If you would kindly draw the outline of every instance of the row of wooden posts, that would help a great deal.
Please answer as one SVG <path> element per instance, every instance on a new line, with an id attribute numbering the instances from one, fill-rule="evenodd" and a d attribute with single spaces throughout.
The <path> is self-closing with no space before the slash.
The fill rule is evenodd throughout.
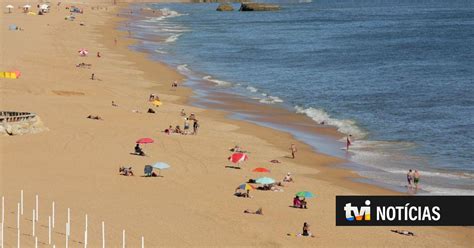
<path id="1" fill-rule="evenodd" d="M 24 216 L 24 193 L 22 189 L 20 192 L 20 202 L 17 203 L 16 215 L 17 215 L 16 223 L 17 239 L 17 248 L 21 248 L 20 216 Z M 38 238 L 36 229 L 36 225 L 39 220 L 39 195 L 35 194 L 35 207 L 32 211 L 32 236 L 34 239 L 34 247 L 38 248 Z M 56 244 L 53 243 L 52 238 L 52 230 L 55 229 L 55 201 L 53 201 L 51 205 L 51 215 L 48 216 L 48 240 L 47 244 L 54 248 L 56 248 Z M 1 212 L 0 235 L 0 248 L 5 248 L 4 232 L 5 230 L 5 197 L 3 195 L 1 201 Z M 71 234 L 71 209 L 67 207 L 67 221 L 65 227 L 65 247 L 68 248 Z M 85 213 L 84 237 L 83 244 L 85 248 L 87 248 L 89 243 L 88 236 L 88 215 Z M 101 234 L 102 240 L 102 248 L 106 248 L 105 231 L 105 222 L 102 220 L 102 230 Z M 122 230 L 122 248 L 126 248 L 126 234 L 125 230 Z M 145 248 L 144 241 L 144 237 L 141 235 L 141 248 Z"/>

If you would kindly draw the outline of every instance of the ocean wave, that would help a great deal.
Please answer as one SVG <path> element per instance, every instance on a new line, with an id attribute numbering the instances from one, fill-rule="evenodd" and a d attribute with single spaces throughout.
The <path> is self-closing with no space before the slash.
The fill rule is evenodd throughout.
<path id="1" fill-rule="evenodd" d="M 167 54 L 167 52 L 166 51 L 158 50 L 160 49 L 155 49 L 155 52 L 161 54 Z"/>
<path id="2" fill-rule="evenodd" d="M 181 34 L 175 34 L 177 35 L 168 36 L 170 37 L 166 38 L 165 42 L 168 43 L 174 42 L 178 39 Z"/>
<path id="3" fill-rule="evenodd" d="M 231 86 L 232 84 L 232 83 L 222 80 L 215 79 L 210 76 L 204 76 L 203 79 L 216 84 L 219 86 Z"/>
<path id="4" fill-rule="evenodd" d="M 186 64 L 181 64 L 183 65 L 178 65 L 177 67 L 178 71 L 184 72 L 188 72 L 191 71 L 188 67 L 188 65 Z"/>
<path id="5" fill-rule="evenodd" d="M 253 93 L 256 93 L 258 90 L 255 88 L 251 86 L 247 86 L 246 89 Z"/>
<path id="6" fill-rule="evenodd" d="M 266 94 L 264 95 L 268 97 L 266 97 L 259 100 L 260 103 L 269 104 L 281 103 L 284 102 L 283 100 L 278 97 L 274 96 L 267 96 Z"/>
<path id="7" fill-rule="evenodd" d="M 313 120 L 318 123 L 322 123 L 323 122 L 328 125 L 335 126 L 339 132 L 349 135 L 350 134 L 357 138 L 364 138 L 367 134 L 356 125 L 355 121 L 351 120 L 342 120 L 331 118 L 329 114 L 323 110 L 310 107 L 305 109 L 299 106 L 295 107 L 297 113 L 305 114 Z"/>

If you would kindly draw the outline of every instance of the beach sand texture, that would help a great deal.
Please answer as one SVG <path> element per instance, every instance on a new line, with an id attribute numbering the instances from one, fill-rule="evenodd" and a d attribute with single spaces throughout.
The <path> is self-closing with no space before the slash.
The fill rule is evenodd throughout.
<path id="1" fill-rule="evenodd" d="M 34 247 L 31 232 L 31 216 L 35 194 L 40 194 L 40 218 L 37 233 L 41 247 L 47 247 L 47 219 L 52 201 L 56 202 L 56 225 L 52 242 L 63 248 L 66 213 L 68 207 L 72 209 L 71 247 L 82 247 L 84 214 L 89 214 L 89 247 L 101 247 L 101 221 L 106 221 L 107 247 L 120 247 L 122 230 L 127 230 L 127 247 L 139 247 L 141 235 L 145 236 L 145 247 L 298 247 L 472 247 L 474 243 L 474 229 L 468 228 L 402 227 L 415 233 L 416 237 L 407 237 L 390 232 L 395 227 L 335 227 L 335 196 L 358 194 L 396 194 L 386 190 L 350 181 L 355 174 L 346 170 L 334 168 L 341 160 L 313 152 L 309 147 L 294 140 L 287 134 L 248 123 L 226 119 L 226 113 L 201 109 L 187 105 L 192 90 L 180 87 L 173 89 L 169 86 L 174 80 L 183 81 L 183 76 L 167 66 L 147 59 L 146 55 L 130 51 L 126 47 L 133 42 L 115 29 L 121 17 L 117 17 L 118 6 L 109 5 L 105 8 L 91 10 L 90 6 L 103 5 L 105 1 L 88 1 L 77 5 L 86 11 L 74 21 L 63 20 L 68 13 L 64 8 L 68 3 L 63 1 L 59 9 L 53 1 L 51 13 L 42 16 L 22 14 L 16 7 L 11 14 L 0 13 L 0 70 L 19 69 L 22 73 L 20 80 L 0 79 L 0 110 L 36 112 L 49 130 L 30 135 L 0 137 L 0 194 L 6 198 L 6 217 L 5 247 L 16 247 L 16 208 L 21 188 L 25 193 L 25 213 L 21 221 L 22 231 L 21 240 L 23 247 Z M 266 167 L 272 171 L 267 176 L 280 180 L 289 170 L 297 181 L 283 188 L 285 192 L 251 191 L 252 199 L 233 197 L 235 187 L 249 179 L 263 176 L 251 171 L 254 167 Z M 195 112 L 201 126 L 197 136 L 165 135 L 162 131 L 170 125 L 183 125 L 184 120 L 179 113 L 184 108 L 187 113 Z M 249 152 L 249 160 L 238 170 L 225 168 L 230 153 L 228 149 L 237 144 Z M 171 165 L 170 169 L 162 171 L 163 178 L 143 178 L 143 165 L 163 161 Z M 308 200 L 309 210 L 290 208 L 294 193 L 303 190 L 313 191 L 317 197 Z M 148 157 L 130 155 L 136 140 L 143 137 L 152 137 L 156 142 L 143 146 Z M 164 104 L 153 114 L 144 113 L 151 105 L 147 100 L 150 93 L 157 93 Z M 315 238 L 289 237 L 285 234 L 301 232 L 303 222 L 309 222 Z M 118 167 L 131 165 L 136 175 L 132 177 L 118 176 Z M 296 143 L 299 149 L 296 160 L 287 158 L 290 143 Z M 242 214 L 245 209 L 254 210 L 263 207 L 264 216 Z M 77 51 L 83 47 L 89 50 L 89 57 L 80 57 Z M 24 31 L 8 31 L 9 24 L 17 24 Z M 87 115 L 100 115 L 104 120 L 99 121 L 87 119 Z M 81 62 L 93 65 L 89 69 L 75 67 Z M 2 9 L 6 4 L 20 5 L 25 3 L 1 1 Z M 273 159 L 281 160 L 281 164 L 268 163 Z M 97 80 L 89 80 L 93 72 Z M 119 107 L 110 106 L 113 100 Z M 101 52 L 101 59 L 94 55 Z"/>

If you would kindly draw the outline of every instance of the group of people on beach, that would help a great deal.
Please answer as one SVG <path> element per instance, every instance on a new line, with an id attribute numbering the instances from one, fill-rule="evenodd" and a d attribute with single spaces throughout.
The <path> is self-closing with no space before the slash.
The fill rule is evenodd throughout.
<path id="1" fill-rule="evenodd" d="M 420 173 L 416 170 L 409 169 L 408 173 L 407 174 L 407 179 L 408 185 L 406 186 L 410 189 L 414 189 L 412 188 L 418 189 L 418 185 L 420 180 Z"/>
<path id="2" fill-rule="evenodd" d="M 180 125 L 176 125 L 173 129 L 173 126 L 171 125 L 166 129 L 163 132 L 169 135 L 175 133 L 175 134 L 190 135 L 197 135 L 200 126 L 199 122 L 194 113 L 191 113 L 189 116 L 184 118 L 184 122 L 183 129 L 181 129 Z M 190 130 L 190 121 L 193 121 L 193 128 L 192 133 Z M 186 115 L 184 108 L 181 112 L 181 116 Z"/>

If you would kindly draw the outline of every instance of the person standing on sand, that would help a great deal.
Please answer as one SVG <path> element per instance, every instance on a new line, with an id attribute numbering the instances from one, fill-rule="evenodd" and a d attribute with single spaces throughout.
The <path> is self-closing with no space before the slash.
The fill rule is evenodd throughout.
<path id="1" fill-rule="evenodd" d="M 352 140 L 351 142 L 352 137 L 353 136 L 349 134 L 349 136 L 347 136 L 346 141 L 346 151 L 349 151 L 349 148 L 352 144 Z"/>
<path id="2" fill-rule="evenodd" d="M 199 126 L 198 120 L 196 119 L 194 119 L 193 128 L 193 134 L 196 135 L 197 135 L 198 130 Z"/>
<path id="3" fill-rule="evenodd" d="M 413 176 L 414 184 L 416 189 L 418 189 L 418 185 L 420 177 L 420 175 L 418 171 L 416 170 L 415 169 Z"/>
<path id="4" fill-rule="evenodd" d="M 117 38 L 114 38 L 114 43 L 116 47 L 117 44 Z"/>
<path id="5" fill-rule="evenodd" d="M 291 152 L 292 158 L 293 159 L 295 159 L 295 154 L 297 151 L 296 145 L 295 144 L 291 144 L 290 148 L 289 148 Z"/>
<path id="6" fill-rule="evenodd" d="M 91 78 L 91 80 L 94 80 L 95 79 L 95 75 L 96 74 L 92 73 Z"/>
<path id="7" fill-rule="evenodd" d="M 407 172 L 407 177 L 408 187 L 411 188 L 412 188 L 413 184 L 412 186 L 413 176 L 413 174 L 412 169 L 409 169 L 408 174 Z"/>

